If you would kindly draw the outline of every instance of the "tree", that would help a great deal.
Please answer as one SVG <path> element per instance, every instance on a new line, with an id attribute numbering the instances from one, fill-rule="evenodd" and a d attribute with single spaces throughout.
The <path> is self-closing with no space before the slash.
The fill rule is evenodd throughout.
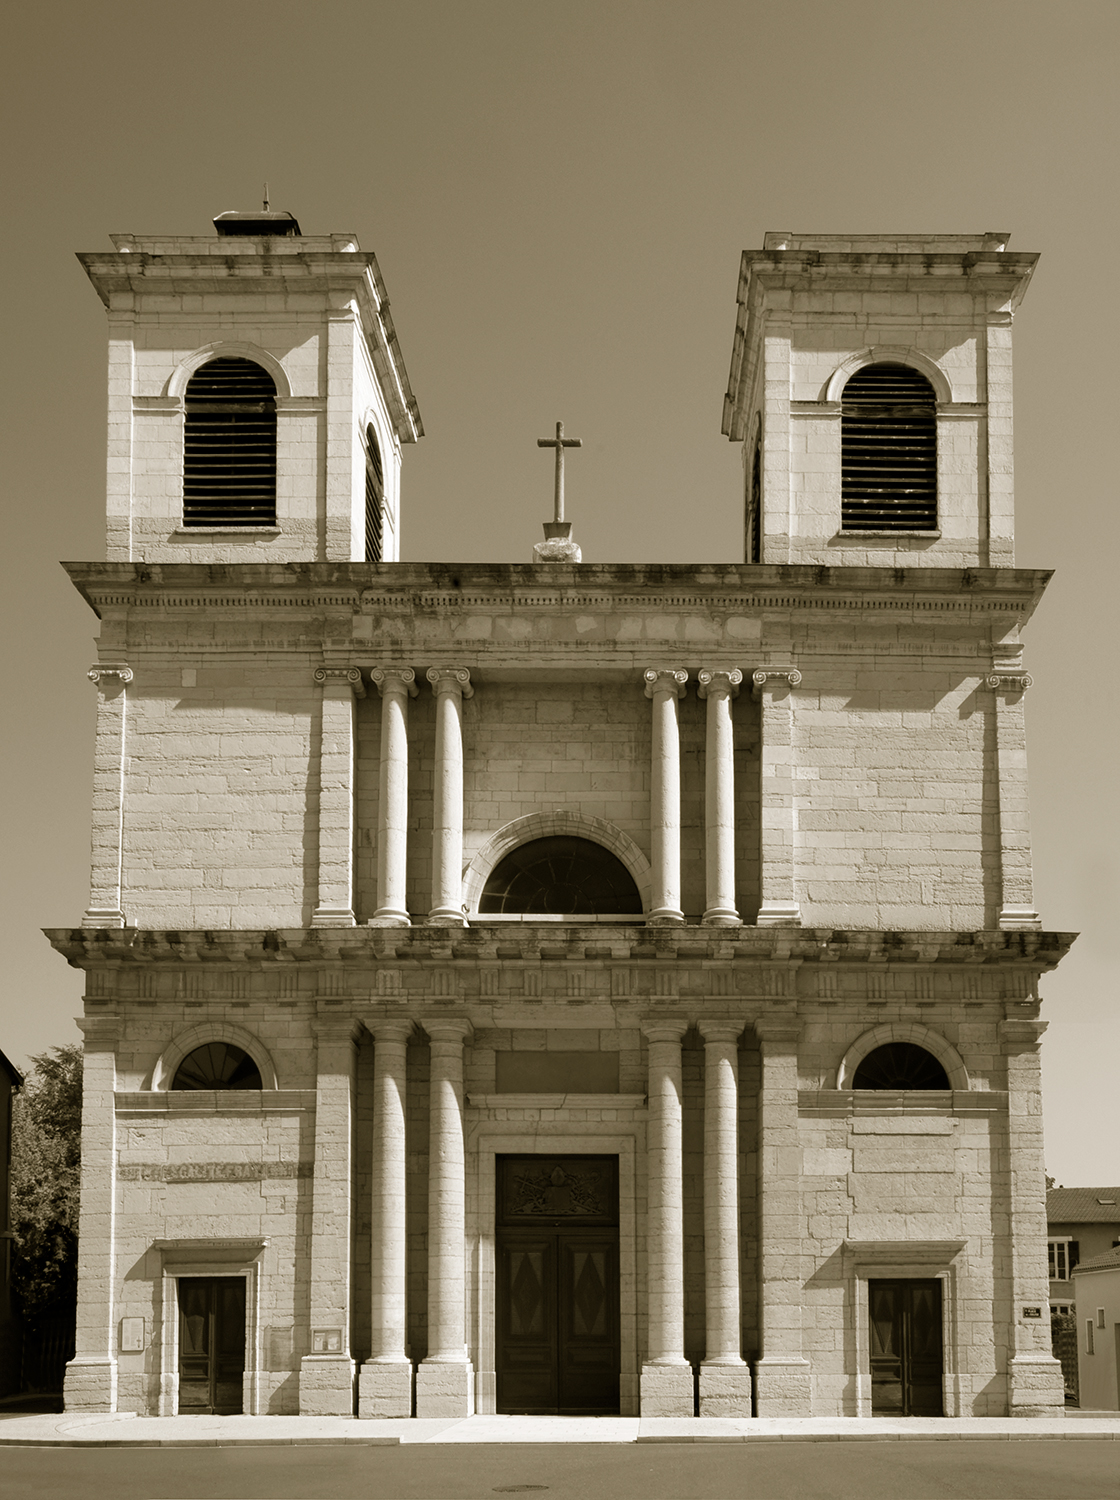
<path id="1" fill-rule="evenodd" d="M 82 1050 L 79 1044 L 68 1044 L 31 1057 L 34 1069 L 14 1102 L 13 1116 L 12 1193 L 12 1286 L 19 1309 L 27 1323 L 72 1308 L 76 1299 L 78 1214 L 81 1146 Z"/>

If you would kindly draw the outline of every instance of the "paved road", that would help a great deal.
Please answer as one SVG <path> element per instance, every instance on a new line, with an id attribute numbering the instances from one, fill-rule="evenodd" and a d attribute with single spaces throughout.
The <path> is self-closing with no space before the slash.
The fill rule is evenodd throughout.
<path id="1" fill-rule="evenodd" d="M 1099 1500 L 1120 1498 L 1120 1444 L 1106 1441 L 1051 1442 L 1019 1441 L 911 1442 L 904 1443 L 756 1442 L 748 1444 L 555 1444 L 410 1446 L 369 1448 L 297 1447 L 260 1449 L 94 1450 L 9 1448 L 0 1451 L 0 1492 L 5 1500 L 245 1500 L 490 1500 L 505 1495 L 531 1500 Z"/>

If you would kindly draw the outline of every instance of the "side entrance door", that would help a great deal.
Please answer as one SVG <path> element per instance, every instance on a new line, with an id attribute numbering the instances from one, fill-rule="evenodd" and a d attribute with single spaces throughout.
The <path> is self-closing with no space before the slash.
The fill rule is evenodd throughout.
<path id="1" fill-rule="evenodd" d="M 506 1157 L 498 1157 L 496 1246 L 497 1406 L 501 1413 L 618 1414 L 620 1359 L 617 1157 Z"/>
<path id="2" fill-rule="evenodd" d="M 179 1277 L 178 1282 L 179 1318 L 179 1414 L 240 1414 L 243 1410 L 243 1378 L 245 1366 L 245 1281 L 243 1277 Z"/>
<path id="3" fill-rule="evenodd" d="M 873 1416 L 943 1416 L 943 1381 L 942 1283 L 936 1279 L 869 1280 L 870 1355 Z"/>

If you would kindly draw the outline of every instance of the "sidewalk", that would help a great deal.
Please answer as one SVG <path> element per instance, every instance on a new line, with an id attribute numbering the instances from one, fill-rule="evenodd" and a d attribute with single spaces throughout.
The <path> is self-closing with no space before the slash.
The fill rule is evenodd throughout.
<path id="1" fill-rule="evenodd" d="M 675 1443 L 777 1441 L 1036 1440 L 1120 1440 L 1120 1412 L 1039 1419 L 1005 1418 L 857 1418 L 743 1419 L 595 1418 L 476 1416 L 462 1419 L 368 1420 L 282 1416 L 212 1416 L 141 1418 L 127 1414 L 55 1414 L 15 1415 L 0 1419 L 0 1445 L 115 1448 L 142 1447 L 317 1445 L 380 1445 L 448 1443 Z"/>

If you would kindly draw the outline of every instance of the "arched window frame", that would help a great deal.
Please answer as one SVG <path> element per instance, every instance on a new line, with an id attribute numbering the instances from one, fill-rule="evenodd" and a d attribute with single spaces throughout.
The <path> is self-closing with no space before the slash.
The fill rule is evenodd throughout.
<path id="1" fill-rule="evenodd" d="M 641 922 L 649 909 L 651 890 L 651 868 L 648 860 L 637 845 L 620 829 L 606 820 L 564 810 L 555 810 L 530 814 L 512 821 L 494 833 L 472 858 L 464 872 L 463 887 L 463 902 L 468 915 L 482 921 L 495 919 L 479 912 L 479 903 L 488 878 L 501 859 L 518 846 L 540 838 L 558 835 L 582 838 L 601 845 L 615 855 L 627 869 L 637 885 L 642 905 L 642 914 L 633 913 L 631 920 Z"/>
<path id="2" fill-rule="evenodd" d="M 883 1024 L 864 1033 L 853 1042 L 844 1055 L 837 1071 L 835 1088 L 839 1090 L 851 1090 L 856 1072 L 864 1059 L 880 1046 L 893 1042 L 907 1042 L 922 1048 L 935 1057 L 945 1070 L 952 1090 L 968 1091 L 971 1087 L 969 1074 L 960 1055 L 944 1036 L 917 1023 L 893 1022 Z"/>
<path id="3" fill-rule="evenodd" d="M 278 1089 L 277 1073 L 271 1055 L 256 1036 L 245 1029 L 225 1022 L 216 1021 L 197 1025 L 175 1036 L 160 1055 L 153 1069 L 150 1085 L 152 1091 L 169 1092 L 179 1066 L 191 1052 L 208 1043 L 223 1042 L 238 1047 L 252 1058 L 260 1073 L 264 1090 Z"/>
<path id="4" fill-rule="evenodd" d="M 364 539 L 364 561 L 379 562 L 383 560 L 384 552 L 385 482 L 384 449 L 373 421 L 368 419 L 364 427 L 363 450 L 365 473 Z"/>
<path id="5" fill-rule="evenodd" d="M 203 532 L 230 527 L 240 530 L 275 529 L 277 517 L 278 441 L 278 389 L 270 370 L 258 360 L 223 348 L 198 364 L 185 383 L 183 395 L 182 525 L 185 530 Z M 207 370 L 219 364 L 238 365 L 259 386 L 267 383 L 268 390 L 233 390 L 213 394 L 197 387 Z"/>

